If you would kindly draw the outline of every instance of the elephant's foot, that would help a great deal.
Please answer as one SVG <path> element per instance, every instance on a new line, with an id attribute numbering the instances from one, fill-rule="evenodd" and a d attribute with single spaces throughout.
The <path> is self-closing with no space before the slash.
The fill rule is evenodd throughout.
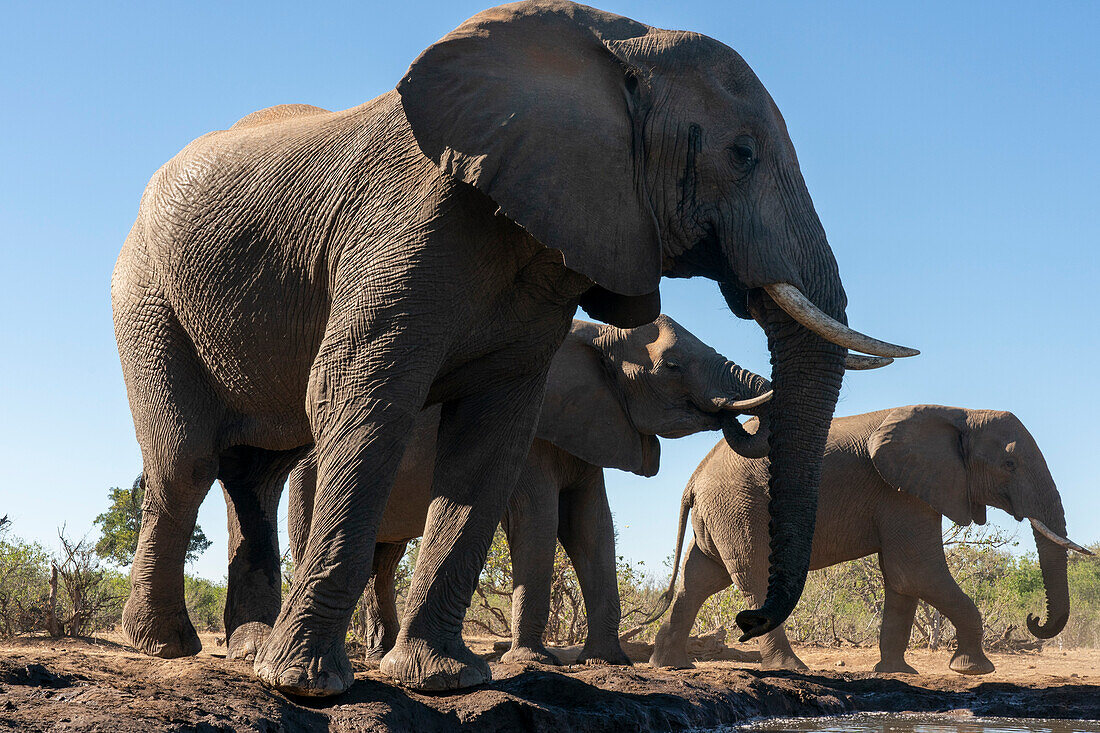
<path id="1" fill-rule="evenodd" d="M 623 651 L 617 638 L 615 640 L 602 643 L 592 643 L 588 640 L 577 660 L 578 663 L 593 666 L 603 665 L 620 666 L 632 666 L 633 662 Z"/>
<path id="2" fill-rule="evenodd" d="M 227 643 L 227 659 L 254 660 L 256 656 L 271 632 L 271 626 L 261 622 L 247 622 L 235 628 Z"/>
<path id="3" fill-rule="evenodd" d="M 122 618 L 123 631 L 134 647 L 144 654 L 164 658 L 175 658 L 195 655 L 201 650 L 202 646 L 185 608 L 169 611 L 158 611 L 128 601 L 123 611 Z"/>
<path id="4" fill-rule="evenodd" d="M 266 684 L 285 694 L 312 697 L 323 697 L 341 694 L 354 683 L 353 670 L 345 651 L 342 637 L 333 643 L 314 638 L 304 630 L 294 635 L 275 629 L 256 655 L 254 666 L 255 674 Z"/>
<path id="5" fill-rule="evenodd" d="M 438 692 L 463 689 L 490 682 L 492 677 L 487 663 L 468 649 L 459 637 L 433 643 L 423 639 L 407 638 L 400 639 L 381 661 L 379 671 L 401 685 L 417 691 Z"/>
<path id="6" fill-rule="evenodd" d="M 554 666 L 561 666 L 561 661 L 542 644 L 518 645 L 514 642 L 512 647 L 501 656 L 500 663 L 535 663 Z"/>
<path id="7" fill-rule="evenodd" d="M 957 651 L 952 658 L 949 665 L 950 669 L 960 674 L 969 675 L 977 675 L 988 674 L 996 670 L 993 664 L 982 652 L 968 652 Z"/>
<path id="8" fill-rule="evenodd" d="M 805 671 L 811 668 L 806 666 L 803 660 L 791 654 L 780 654 L 769 657 L 762 657 L 760 660 L 760 669 L 784 669 L 790 671 Z"/>
<path id="9" fill-rule="evenodd" d="M 763 656 L 761 660 L 761 670 L 770 670 L 805 671 L 809 669 L 807 665 L 800 659 L 793 654 L 775 654 L 768 656 Z"/>
<path id="10" fill-rule="evenodd" d="M 650 664 L 655 668 L 688 669 L 694 668 L 694 664 L 688 656 L 686 649 L 686 639 L 682 641 L 673 641 L 659 631 L 654 646 L 654 650 L 650 659 Z"/>
<path id="11" fill-rule="evenodd" d="M 920 674 L 917 670 L 903 660 L 886 660 L 884 659 L 875 665 L 874 672 L 883 673 Z"/>

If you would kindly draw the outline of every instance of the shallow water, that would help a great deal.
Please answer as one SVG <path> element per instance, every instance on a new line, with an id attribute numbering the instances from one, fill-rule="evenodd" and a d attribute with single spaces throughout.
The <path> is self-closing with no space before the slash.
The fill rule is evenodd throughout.
<path id="1" fill-rule="evenodd" d="M 1100 721 L 1003 718 L 979 718 L 966 715 L 941 715 L 882 713 L 832 717 L 772 719 L 742 726 L 707 729 L 712 733 L 792 732 L 807 733 L 1100 733 Z"/>

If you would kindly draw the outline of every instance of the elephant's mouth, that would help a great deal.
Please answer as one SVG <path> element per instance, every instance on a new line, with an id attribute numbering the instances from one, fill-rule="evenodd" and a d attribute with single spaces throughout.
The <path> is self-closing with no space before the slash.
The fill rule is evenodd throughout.
<path id="1" fill-rule="evenodd" d="M 678 439 L 701 432 L 721 430 L 723 426 L 723 412 L 705 413 L 693 412 L 692 414 L 683 416 L 672 425 L 667 425 L 656 433 L 659 437 L 667 439 Z"/>
<path id="2" fill-rule="evenodd" d="M 679 439 L 701 431 L 697 428 L 683 428 L 664 431 L 657 433 L 659 437 L 667 439 Z M 704 428 L 704 430 L 716 430 L 721 427 L 716 419 L 713 425 Z"/>

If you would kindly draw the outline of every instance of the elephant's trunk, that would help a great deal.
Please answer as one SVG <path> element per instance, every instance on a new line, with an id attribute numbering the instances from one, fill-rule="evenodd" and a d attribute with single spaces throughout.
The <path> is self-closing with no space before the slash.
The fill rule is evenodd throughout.
<path id="1" fill-rule="evenodd" d="M 1055 636 L 1062 631 L 1068 620 L 1070 607 L 1067 574 L 1067 550 L 1044 535 L 1038 527 L 1033 528 L 1046 595 L 1046 619 L 1041 624 L 1039 619 L 1029 614 L 1027 620 L 1027 627 L 1031 634 L 1038 638 L 1047 639 Z M 1057 535 L 1066 537 L 1066 526 L 1063 509 L 1055 491 L 1053 507 L 1043 512 L 1036 512 L 1035 518 Z"/>
<path id="2" fill-rule="evenodd" d="M 734 414 L 723 416 L 723 433 L 726 443 L 733 451 L 746 458 L 755 459 L 767 457 L 769 452 L 770 424 L 770 409 L 742 425 Z"/>
<path id="3" fill-rule="evenodd" d="M 730 361 L 726 360 L 717 366 L 718 374 L 714 381 L 718 386 L 719 396 L 710 398 L 711 405 L 724 413 L 721 417 L 722 429 L 727 443 L 736 453 L 749 458 L 761 458 L 768 455 L 768 430 L 758 428 L 766 423 L 764 417 L 770 412 L 768 403 L 746 407 L 747 403 L 754 398 L 758 400 L 773 397 L 770 381 Z M 751 414 L 761 416 L 761 420 L 748 432 L 736 417 L 742 414 Z"/>
<path id="4" fill-rule="evenodd" d="M 763 377 L 741 367 L 737 364 L 727 360 L 721 367 L 723 390 L 726 395 L 735 400 L 742 400 L 763 395 L 771 389 L 770 383 Z"/>
<path id="5" fill-rule="evenodd" d="M 735 620 L 744 632 L 743 641 L 767 632 L 784 622 L 800 599 L 809 565 L 816 514 L 818 486 L 823 453 L 845 366 L 845 349 L 825 340 L 798 323 L 768 298 L 760 297 L 757 316 L 766 330 L 773 364 L 772 385 L 774 395 L 768 411 L 770 434 L 770 574 L 766 601 L 760 609 L 742 611 Z M 837 283 L 834 298 L 826 304 L 833 318 L 843 319 L 843 292 Z"/>

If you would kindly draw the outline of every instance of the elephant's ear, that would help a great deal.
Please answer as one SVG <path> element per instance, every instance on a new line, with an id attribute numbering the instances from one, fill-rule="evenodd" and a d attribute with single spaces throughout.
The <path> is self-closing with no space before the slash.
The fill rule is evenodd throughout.
<path id="1" fill-rule="evenodd" d="M 870 437 L 868 443 L 871 458 L 877 471 L 888 484 L 917 497 L 959 525 L 966 525 L 977 519 L 984 524 L 984 511 L 977 517 L 969 497 L 966 465 L 963 454 L 966 426 L 966 413 L 962 409 L 932 405 L 919 405 L 898 408 L 890 412 L 881 425 Z"/>
<path id="2" fill-rule="evenodd" d="M 473 17 L 419 55 L 397 87 L 410 126 L 421 150 L 446 172 L 488 194 L 504 213 L 545 246 L 561 250 L 566 265 L 614 294 L 643 297 L 658 289 L 663 255 L 656 220 L 645 189 L 641 112 L 648 89 L 643 73 L 617 56 L 604 42 L 646 35 L 649 27 L 616 15 L 565 2 L 524 2 L 493 8 Z"/>
<path id="3" fill-rule="evenodd" d="M 657 436 L 640 434 L 630 420 L 613 379 L 603 361 L 602 355 L 594 346 L 570 335 L 553 358 L 536 436 L 593 465 L 624 470 L 644 476 L 654 476 L 659 468 L 660 446 Z"/>

